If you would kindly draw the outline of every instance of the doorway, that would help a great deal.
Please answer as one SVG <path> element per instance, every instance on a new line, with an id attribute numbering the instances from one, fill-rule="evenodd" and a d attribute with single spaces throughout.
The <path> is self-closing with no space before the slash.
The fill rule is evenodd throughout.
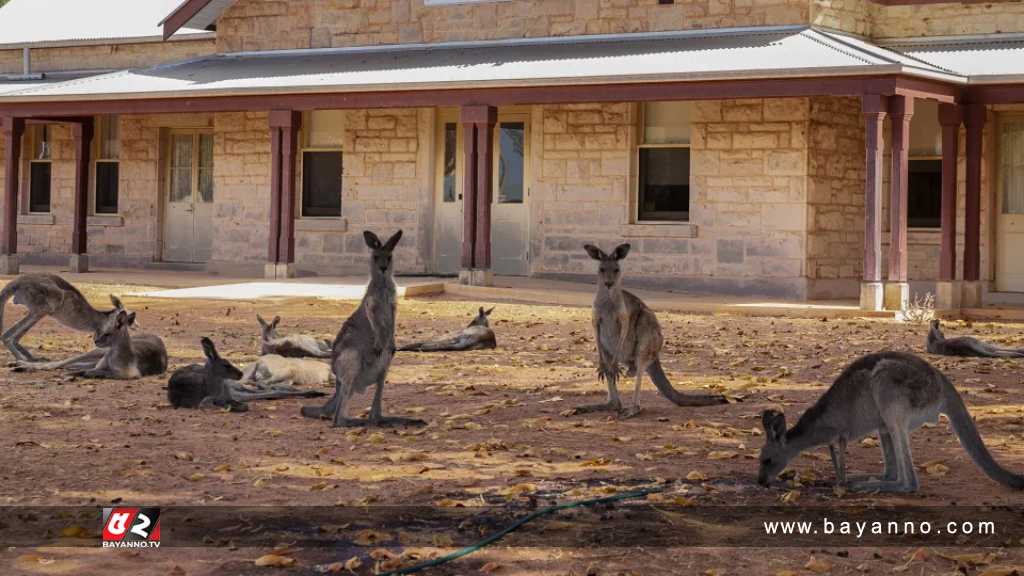
<path id="1" fill-rule="evenodd" d="M 209 261 L 212 249 L 212 210 L 214 199 L 214 157 L 213 153 L 214 135 L 207 131 L 175 131 L 170 132 L 168 143 L 169 147 L 166 202 L 164 212 L 163 259 L 170 262 L 201 263 Z"/>
<path id="2" fill-rule="evenodd" d="M 1000 120 L 999 184 L 996 205 L 996 290 L 1002 292 L 1024 292 L 1024 209 L 1024 116 L 1014 116 Z"/>

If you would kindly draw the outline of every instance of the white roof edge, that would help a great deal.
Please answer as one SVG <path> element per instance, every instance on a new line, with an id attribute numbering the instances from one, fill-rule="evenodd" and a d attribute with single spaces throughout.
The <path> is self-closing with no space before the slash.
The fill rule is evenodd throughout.
<path id="1" fill-rule="evenodd" d="M 117 45 L 151 43 L 161 43 L 165 41 L 161 35 L 147 36 L 91 39 L 46 41 L 23 43 L 12 43 L 6 44 L 0 43 L 0 50 L 13 50 L 25 48 L 53 48 L 110 45 Z M 216 32 L 194 31 L 190 30 L 183 31 L 181 36 L 176 35 L 166 41 L 167 42 L 195 41 L 216 39 Z"/>
<path id="2" fill-rule="evenodd" d="M 1024 41 L 1024 32 L 1009 32 L 1003 33 L 964 35 L 952 35 L 921 37 L 892 37 L 873 39 L 874 43 L 882 47 L 891 46 L 925 46 L 950 44 L 985 43 L 1004 41 Z"/>

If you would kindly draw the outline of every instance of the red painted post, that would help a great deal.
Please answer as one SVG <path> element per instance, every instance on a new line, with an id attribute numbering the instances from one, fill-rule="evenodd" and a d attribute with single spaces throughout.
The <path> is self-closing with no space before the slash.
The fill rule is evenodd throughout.
<path id="1" fill-rule="evenodd" d="M 476 230 L 476 125 L 463 120 L 462 124 L 464 135 L 464 174 L 463 197 L 463 231 L 461 261 L 462 270 L 472 270 L 474 266 Z"/>
<path id="2" fill-rule="evenodd" d="M 17 273 L 17 265 L 13 258 L 17 255 L 18 245 L 17 219 L 18 209 L 19 174 L 19 163 L 21 155 L 21 144 L 25 126 L 24 118 L 7 116 L 0 119 L 0 128 L 5 145 L 5 159 L 3 232 L 0 236 L 0 256 L 4 257 L 5 269 L 0 272 L 7 273 Z"/>
<path id="3" fill-rule="evenodd" d="M 905 283 L 907 279 L 907 265 L 908 261 L 907 246 L 908 176 L 908 160 L 910 133 L 910 125 L 913 113 L 914 101 L 912 97 L 897 95 L 890 98 L 891 134 L 890 231 L 889 260 L 887 281 Z"/>
<path id="4" fill-rule="evenodd" d="M 295 252 L 294 246 L 295 190 L 297 135 L 301 125 L 301 113 L 290 110 L 272 110 L 269 115 L 269 122 L 271 133 L 271 200 L 269 224 L 268 255 L 268 264 L 276 266 L 293 264 Z M 283 276 L 275 267 L 275 276 Z"/>
<path id="5" fill-rule="evenodd" d="M 89 191 L 89 170 L 91 159 L 92 142 L 94 131 L 94 122 L 92 118 L 83 118 L 80 122 L 71 125 L 76 154 L 74 205 L 71 253 L 75 256 L 81 256 L 87 254 L 87 226 Z"/>
<path id="6" fill-rule="evenodd" d="M 939 121 L 942 128 L 942 181 L 941 204 L 941 239 L 939 281 L 954 282 L 956 274 L 956 228 L 957 190 L 958 176 L 957 172 L 959 135 L 960 126 L 962 122 L 962 111 L 959 105 L 944 103 L 939 105 Z"/>
<path id="7" fill-rule="evenodd" d="M 967 282 L 976 282 L 980 280 L 980 225 L 981 179 L 983 140 L 983 130 L 986 119 L 986 109 L 984 104 L 971 103 L 966 106 L 965 114 L 966 138 L 966 176 L 965 211 L 965 243 L 963 280 Z"/>
<path id="8" fill-rule="evenodd" d="M 477 216 L 475 250 L 475 267 L 480 270 L 491 270 L 491 211 L 493 196 L 494 138 L 495 118 L 492 114 L 485 122 L 478 123 L 476 131 L 477 141 L 477 201 L 476 212 Z"/>
<path id="9" fill-rule="evenodd" d="M 281 220 L 280 210 L 281 188 L 281 161 L 282 131 L 280 127 L 270 126 L 271 148 L 271 191 L 269 211 L 268 234 L 268 249 L 267 264 L 275 265 L 280 261 L 279 252 L 280 224 Z"/>
<path id="10" fill-rule="evenodd" d="M 882 131 L 887 108 L 887 97 L 878 95 L 865 95 L 862 99 L 862 106 L 865 122 L 866 167 L 865 176 L 865 226 L 863 280 L 867 283 L 880 283 L 882 279 L 881 272 L 881 246 L 882 190 L 883 152 Z"/>

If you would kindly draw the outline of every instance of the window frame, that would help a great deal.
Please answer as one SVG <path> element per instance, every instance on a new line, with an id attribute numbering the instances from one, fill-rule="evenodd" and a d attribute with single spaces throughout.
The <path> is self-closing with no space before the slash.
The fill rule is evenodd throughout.
<path id="1" fill-rule="evenodd" d="M 652 102 L 639 102 L 638 106 L 636 131 L 637 129 L 636 143 L 633 160 L 635 171 L 633 182 L 634 192 L 631 213 L 632 224 L 690 224 L 692 221 L 692 135 L 693 127 L 691 121 L 691 143 L 670 143 L 652 144 L 646 143 L 646 125 L 647 105 Z M 646 219 L 641 217 L 643 212 L 642 208 L 641 171 L 642 167 L 641 154 L 643 149 L 687 149 L 690 161 L 688 185 L 691 191 L 688 201 L 689 206 L 684 219 L 670 219 L 662 218 Z M 680 102 L 691 104 L 691 100 L 665 101 L 668 102 Z"/>
<path id="2" fill-rule="evenodd" d="M 28 150 L 26 188 L 24 195 L 24 214 L 31 215 L 53 215 L 53 159 L 52 136 L 49 124 L 36 124 L 26 131 L 28 146 L 23 149 Z M 36 211 L 32 209 L 32 203 L 31 199 L 33 178 L 32 173 L 34 164 L 44 164 L 49 165 L 48 200 L 48 211 Z M 40 132 L 44 135 L 44 140 L 48 145 L 45 158 L 36 158 L 36 149 Z"/>
<path id="3" fill-rule="evenodd" d="M 340 220 L 344 218 L 344 206 L 345 154 L 344 146 L 347 118 L 343 116 L 341 121 L 339 145 L 333 146 L 318 146 L 310 143 L 312 131 L 313 114 L 308 111 L 303 113 L 302 124 L 298 137 L 296 165 L 296 204 L 295 209 L 296 219 L 305 220 Z M 340 156 L 341 164 L 341 173 L 339 177 L 339 210 L 337 216 L 314 216 L 305 214 L 305 154 L 310 153 L 326 153 L 335 152 Z M 344 110 L 336 110 L 343 114 Z"/>
<path id="4" fill-rule="evenodd" d="M 120 200 L 120 152 L 121 148 L 120 127 L 120 115 L 104 115 L 95 117 L 94 124 L 96 128 L 94 134 L 91 145 L 92 153 L 92 161 L 90 167 L 90 193 L 89 212 L 90 216 L 111 217 L 121 215 L 123 206 Z M 117 164 L 118 176 L 115 192 L 117 209 L 113 212 L 102 212 L 98 211 L 99 190 L 98 167 L 100 163 Z M 118 153 L 116 158 L 105 158 L 102 153 L 103 149 L 104 127 L 111 122 L 116 122 L 118 126 Z"/>

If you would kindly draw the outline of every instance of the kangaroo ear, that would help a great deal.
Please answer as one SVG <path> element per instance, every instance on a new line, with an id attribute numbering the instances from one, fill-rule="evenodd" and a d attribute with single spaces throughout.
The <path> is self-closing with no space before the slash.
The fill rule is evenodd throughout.
<path id="1" fill-rule="evenodd" d="M 121 308 L 117 313 L 115 320 L 115 327 L 119 328 L 126 325 L 130 324 L 129 319 L 128 313 Z"/>
<path id="2" fill-rule="evenodd" d="M 281 320 L 281 318 L 279 315 L 275 315 L 275 317 L 274 318 L 270 324 L 270 328 L 274 329 L 275 328 L 277 327 Z"/>
<path id="3" fill-rule="evenodd" d="M 205 355 L 207 359 L 212 360 L 219 360 L 219 355 L 214 344 L 211 339 L 207 337 L 203 337 L 201 340 L 201 344 Z"/>
<path id="4" fill-rule="evenodd" d="M 491 307 L 491 308 L 485 311 L 484 314 L 486 316 L 490 316 L 493 311 L 494 311 L 495 307 Z"/>
<path id="5" fill-rule="evenodd" d="M 130 326 L 135 324 L 136 316 L 136 312 L 132 312 L 126 315 L 126 325 Z"/>
<path id="6" fill-rule="evenodd" d="M 377 235 L 372 232 L 367 230 L 363 232 L 365 242 L 368 247 L 374 250 L 377 250 L 381 248 L 381 243 Z"/>
<path id="7" fill-rule="evenodd" d="M 599 260 L 604 260 L 608 257 L 601 249 L 591 244 L 585 244 L 584 248 L 587 253 L 592 259 Z"/>
<path id="8" fill-rule="evenodd" d="M 480 308 L 479 306 L 478 315 L 481 316 L 486 316 L 485 309 L 481 306 Z"/>
<path id="9" fill-rule="evenodd" d="M 394 250 L 400 240 L 404 231 L 398 230 L 395 234 L 390 237 L 384 246 L 384 250 L 390 252 Z"/>
<path id="10" fill-rule="evenodd" d="M 785 414 L 775 410 L 765 410 L 762 414 L 762 424 L 764 428 L 766 436 L 769 442 L 784 442 L 786 430 Z"/>
<path id="11" fill-rule="evenodd" d="M 110 294 L 110 300 L 114 307 L 118 310 L 123 310 L 124 308 L 123 304 L 120 299 L 116 296 Z"/>
<path id="12" fill-rule="evenodd" d="M 267 323 L 261 315 L 257 313 L 256 316 L 258 322 L 261 326 L 265 328 L 269 325 Z"/>
<path id="13" fill-rule="evenodd" d="M 612 254 L 612 258 L 616 260 L 621 260 L 625 258 L 628 254 L 632 246 L 628 243 L 623 243 L 616 247 Z"/>

